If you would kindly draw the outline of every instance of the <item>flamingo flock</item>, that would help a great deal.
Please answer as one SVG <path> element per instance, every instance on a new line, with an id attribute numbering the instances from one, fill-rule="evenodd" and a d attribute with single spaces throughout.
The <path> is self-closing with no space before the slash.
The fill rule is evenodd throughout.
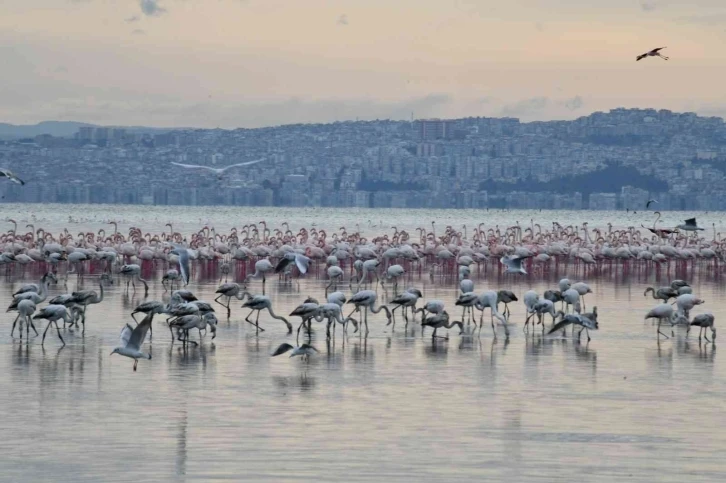
<path id="1" fill-rule="evenodd" d="M 521 300 L 510 290 L 474 291 L 472 271 L 487 267 L 509 277 L 525 277 L 561 265 L 586 273 L 609 269 L 636 270 L 644 266 L 667 270 L 672 266 L 701 266 L 716 271 L 725 254 L 726 242 L 715 230 L 710 240 L 693 218 L 668 231 L 656 228 L 660 213 L 648 236 L 634 226 L 621 230 L 589 228 L 587 224 L 563 226 L 554 221 L 550 230 L 533 223 L 524 229 L 518 222 L 506 228 L 477 226 L 469 238 L 466 225 L 460 231 L 448 225 L 439 234 L 433 221 L 430 228 L 418 227 L 416 236 L 392 226 L 392 233 L 369 238 L 343 227 L 330 235 L 314 226 L 293 232 L 287 222 L 270 229 L 264 221 L 220 234 L 208 226 L 184 236 L 167 223 L 169 230 L 154 234 L 132 228 L 124 235 L 112 221 L 113 231 L 81 232 L 75 236 L 66 230 L 56 235 L 28 224 L 26 233 L 18 233 L 17 224 L 1 236 L 0 262 L 8 275 L 30 271 L 43 273 L 38 283 L 25 285 L 16 292 L 8 311 L 17 311 L 11 334 L 18 323 L 28 339 L 30 328 L 38 335 L 33 320 L 48 320 L 42 341 L 52 325 L 64 345 L 58 322 L 85 330 L 88 307 L 104 301 L 104 286 L 119 278 L 126 292 L 137 290 L 137 283 L 143 286 L 146 299 L 155 269 L 162 269 L 161 287 L 169 294 L 169 302 L 144 300 L 130 315 L 143 314 L 150 341 L 154 316 L 167 315 L 166 323 L 174 340 L 186 345 L 200 345 L 208 330 L 216 337 L 217 318 L 214 304 L 219 305 L 230 319 L 233 300 L 249 311 L 244 320 L 260 332 L 267 330 L 260 322 L 261 313 L 283 322 L 289 335 L 294 329 L 287 317 L 298 317 L 297 344 L 304 329 L 310 343 L 313 322 L 326 322 L 326 336 L 333 337 L 338 324 L 346 334 L 350 323 L 361 338 L 370 334 L 369 317 L 384 312 L 391 330 L 395 330 L 396 310 L 405 321 L 404 330 L 412 323 L 433 329 L 432 339 L 441 338 L 436 331 L 458 327 L 462 336 L 480 335 L 488 309 L 493 337 L 497 337 L 499 325 L 510 337 L 509 304 Z M 550 334 L 576 326 L 590 338 L 590 331 L 599 329 L 596 306 L 588 313 L 585 299 L 592 291 L 588 284 L 562 279 L 556 287 L 539 294 L 530 290 L 521 297 L 526 309 L 525 332 L 529 331 L 529 321 L 545 330 L 545 315 L 551 315 Z M 669 337 L 661 331 L 661 322 L 710 329 L 715 339 L 714 321 L 702 314 L 690 321 L 690 310 L 703 303 L 683 280 L 674 280 L 669 287 L 648 287 L 644 294 L 662 302 L 645 316 L 658 320 L 657 337 Z M 322 302 L 310 296 L 289 314 L 277 314 L 266 291 L 267 279 L 276 277 L 284 284 L 302 277 L 327 278 Z M 461 320 L 454 321 L 442 300 L 424 300 L 423 292 L 415 287 L 398 290 L 407 273 L 427 273 L 458 281 L 460 294 L 451 304 L 462 307 Z M 199 273 L 231 275 L 235 281 L 220 284 L 212 304 L 200 300 L 188 289 Z M 68 284 L 71 273 L 80 279 L 97 276 L 98 290 L 70 291 L 52 298 L 45 308 L 37 309 L 48 298 L 49 284 Z M 123 327 L 118 353 L 137 360 L 146 358 L 137 343 L 141 333 L 129 325 Z M 284 349 L 308 357 L 316 352 L 298 344 Z M 194 328 L 199 332 L 199 343 L 189 337 Z M 378 293 L 385 293 L 389 303 L 382 303 Z"/>

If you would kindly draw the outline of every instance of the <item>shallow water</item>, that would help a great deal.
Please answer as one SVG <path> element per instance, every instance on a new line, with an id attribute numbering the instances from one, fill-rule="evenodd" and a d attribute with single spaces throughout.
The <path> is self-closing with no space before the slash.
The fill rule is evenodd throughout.
<path id="1" fill-rule="evenodd" d="M 472 274 L 477 290 L 508 288 L 521 297 L 525 290 L 554 288 L 563 275 L 589 282 L 593 290 L 585 303 L 598 306 L 600 327 L 589 344 L 523 331 L 524 309 L 521 302 L 512 304 L 511 336 L 507 342 L 501 326 L 495 342 L 487 317 L 480 337 L 461 337 L 452 329 L 449 340 L 432 341 L 430 328 L 422 335 L 420 325 L 385 327 L 385 315 L 371 316 L 369 338 L 338 334 L 328 345 L 322 325 L 314 324 L 313 343 L 321 353 L 308 361 L 268 356 L 282 341 L 292 341 L 283 324 L 262 314 L 260 321 L 266 331 L 256 336 L 237 300 L 229 322 L 219 306 L 220 325 L 214 342 L 207 336 L 199 349 L 172 344 L 162 317 L 156 319 L 153 343 L 144 344 L 154 359 L 141 361 L 135 373 L 130 359 L 109 355 L 131 310 L 144 299 L 142 292 L 127 294 L 119 279 L 107 289 L 104 303 L 89 307 L 86 335 L 74 329 L 62 331 L 66 348 L 50 330 L 44 348 L 37 337 L 27 343 L 9 335 L 13 314 L 6 314 L 0 341 L 0 428 L 6 441 L 0 454 L 0 481 L 183 481 L 187 480 L 350 481 L 583 481 L 723 481 L 726 474 L 721 452 L 726 445 L 726 435 L 720 429 L 726 389 L 722 359 L 715 344 L 698 343 L 697 330 L 686 340 L 684 328 L 677 328 L 675 339 L 656 341 L 655 327 L 642 316 L 658 302 L 642 297 L 645 286 L 666 284 L 672 278 L 687 278 L 706 303 L 693 312 L 713 311 L 718 324 L 725 314 L 723 279 L 704 265 L 671 273 L 604 268 L 602 272 L 579 273 L 564 265 L 524 277 L 502 276 L 493 268 Z M 3 205 L 1 216 L 16 219 L 19 233 L 28 222 L 58 232 L 96 231 L 115 219 L 124 233 L 130 225 L 158 233 L 169 220 L 185 235 L 207 223 L 221 231 L 265 218 L 272 227 L 289 220 L 292 229 L 314 224 L 331 231 L 358 222 L 367 234 L 380 234 L 391 225 L 411 230 L 436 220 L 438 226 L 508 226 L 514 223 L 590 223 L 590 227 L 650 225 L 653 214 L 590 212 L 366 210 L 42 205 Z M 309 294 L 322 300 L 325 282 L 311 273 L 299 286 L 268 279 L 267 290 L 278 313 L 287 314 Z M 412 275 L 404 284 L 421 288 L 426 299 L 444 299 L 452 315 L 459 283 L 453 278 L 431 278 Z M 210 303 L 219 280 L 214 272 L 197 267 L 190 288 Z M 0 267 L 0 304 L 9 304 L 13 291 L 40 274 L 8 275 Z M 695 214 L 703 227 L 726 227 L 721 214 L 668 213 L 662 226 L 671 226 Z M 148 299 L 162 299 L 166 296 L 158 280 L 164 270 L 147 268 L 144 275 L 154 280 Z M 97 288 L 97 276 L 88 275 L 80 282 L 71 274 L 68 290 Z M 51 295 L 67 292 L 61 284 L 51 287 Z M 261 289 L 259 280 L 250 287 L 257 294 Z M 237 268 L 241 277 L 250 266 Z"/>
<path id="2" fill-rule="evenodd" d="M 232 228 L 265 220 L 270 228 L 280 228 L 281 223 L 287 222 L 293 231 L 314 226 L 325 229 L 330 233 L 337 232 L 343 225 L 349 232 L 359 231 L 367 237 L 390 233 L 393 226 L 414 234 L 419 226 L 431 230 L 431 221 L 435 222 L 437 233 L 441 233 L 449 225 L 471 236 L 473 229 L 483 223 L 483 229 L 498 227 L 502 229 L 517 223 L 524 229 L 539 223 L 543 230 L 551 229 L 553 220 L 565 226 L 572 224 L 578 225 L 588 221 L 591 228 L 598 227 L 607 231 L 609 222 L 615 228 L 651 226 L 658 215 L 646 210 L 633 212 L 545 210 L 426 210 L 420 209 L 302 208 L 210 206 L 197 207 L 181 206 L 103 205 L 39 204 L 2 204 L 0 208 L 0 219 L 15 219 L 18 223 L 18 232 L 24 232 L 26 224 L 33 224 L 36 229 L 42 227 L 55 233 L 66 228 L 74 235 L 81 231 L 105 229 L 107 233 L 113 229 L 108 222 L 117 221 L 119 231 L 126 233 L 132 225 L 145 232 L 159 233 L 171 229 L 164 224 L 172 223 L 173 229 L 185 235 L 197 231 L 204 226 L 214 227 L 218 233 L 228 232 Z M 706 236 L 711 239 L 714 228 L 720 232 L 726 231 L 726 212 L 684 212 L 666 211 L 662 215 L 657 228 L 672 228 L 688 218 L 697 217 L 699 226 L 704 227 Z"/>
<path id="3" fill-rule="evenodd" d="M 723 362 L 715 345 L 698 342 L 697 330 L 686 340 L 683 328 L 670 340 L 655 341 L 655 327 L 642 316 L 656 301 L 642 297 L 644 286 L 680 276 L 693 280 L 694 291 L 708 302 L 694 313 L 712 310 L 719 322 L 725 314 L 722 280 L 703 267 L 696 273 L 606 273 L 584 277 L 594 290 L 585 303 L 598 306 L 600 327 L 589 342 L 523 333 L 524 308 L 513 302 L 511 338 L 506 342 L 502 326 L 495 342 L 486 316 L 481 337 L 461 337 L 452 329 L 449 340 L 434 341 L 414 323 L 405 332 L 400 317 L 393 332 L 382 314 L 370 318 L 371 332 L 367 339 L 337 331 L 335 340 L 326 345 L 324 328 L 316 323 L 312 341 L 321 353 L 306 363 L 298 358 L 268 356 L 280 342 L 293 340 L 282 323 L 262 314 L 259 322 L 268 330 L 257 336 L 237 301 L 228 322 L 218 310 L 221 319 L 216 339 L 185 350 L 172 340 L 160 317 L 156 321 L 153 342 L 145 344 L 154 359 L 140 361 L 137 373 L 132 371 L 133 360 L 109 355 L 132 308 L 143 300 L 143 292 L 127 295 L 119 280 L 106 290 L 104 303 L 89 307 L 85 337 L 77 330 L 63 330 L 66 348 L 50 330 L 43 350 L 37 337 L 29 343 L 9 336 L 12 314 L 5 314 L 6 326 L 0 333 L 0 425 L 6 442 L 0 457 L 3 481 L 183 481 L 187 480 L 350 481 L 583 481 L 724 481 L 726 472 L 721 453 L 726 444 L 726 435 L 720 428 L 726 393 Z M 277 312 L 287 314 L 309 294 L 322 299 L 325 281 L 312 275 L 298 286 L 269 279 L 266 286 Z M 473 272 L 477 290 L 508 287 L 521 297 L 526 290 L 552 288 L 567 269 L 523 278 Z M 457 280 L 425 277 L 405 281 L 424 290 L 425 299 L 443 299 L 453 315 Z M 218 279 L 195 280 L 191 288 L 203 299 L 211 302 Z M 7 304 L 23 280 L 7 276 L 0 284 L 0 303 Z M 158 270 L 148 299 L 163 299 Z M 83 288 L 94 288 L 97 278 L 85 276 Z M 51 295 L 65 292 L 61 284 L 51 288 Z M 260 282 L 252 282 L 252 291 L 260 291 Z M 73 274 L 68 289 L 77 287 Z"/>

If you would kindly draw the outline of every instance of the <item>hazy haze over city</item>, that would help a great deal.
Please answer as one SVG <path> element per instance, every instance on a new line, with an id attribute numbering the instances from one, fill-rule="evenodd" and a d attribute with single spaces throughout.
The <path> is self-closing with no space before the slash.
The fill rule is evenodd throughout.
<path id="1" fill-rule="evenodd" d="M 73 120 L 108 125 L 223 127 L 252 127 L 290 123 L 382 118 L 492 116 L 511 116 L 526 120 L 569 119 L 617 107 L 653 107 L 723 116 L 726 112 L 726 96 L 720 79 L 726 78 L 726 4 L 721 0 L 668 1 L 664 0 L 560 1 L 521 0 L 509 2 L 436 0 L 363 1 L 195 0 L 0 0 L 0 57 L 3 61 L 3 88 L 0 92 L 1 121 L 22 124 L 49 120 Z M 634 56 L 657 46 L 668 46 L 669 62 L 653 57 L 637 63 Z"/>

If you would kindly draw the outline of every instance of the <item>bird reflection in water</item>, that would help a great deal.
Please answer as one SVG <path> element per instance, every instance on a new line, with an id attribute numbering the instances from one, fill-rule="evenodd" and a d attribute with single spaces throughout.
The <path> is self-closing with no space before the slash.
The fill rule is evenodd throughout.
<path id="1" fill-rule="evenodd" d="M 316 378 L 308 376 L 307 370 L 304 370 L 297 375 L 283 376 L 272 376 L 273 382 L 278 389 L 282 391 L 282 395 L 285 396 L 289 391 L 298 390 L 302 393 L 310 391 L 316 387 Z"/>
<path id="2" fill-rule="evenodd" d="M 175 472 L 177 476 L 186 475 L 187 457 L 187 441 L 188 419 L 188 415 L 186 407 L 184 407 L 181 412 L 178 428 L 176 456 L 175 463 Z"/>
<path id="3" fill-rule="evenodd" d="M 677 341 L 676 348 L 678 355 L 694 356 L 705 362 L 713 363 L 715 358 L 716 348 L 715 342 L 704 342 L 696 340 L 690 340 L 685 338 Z"/>

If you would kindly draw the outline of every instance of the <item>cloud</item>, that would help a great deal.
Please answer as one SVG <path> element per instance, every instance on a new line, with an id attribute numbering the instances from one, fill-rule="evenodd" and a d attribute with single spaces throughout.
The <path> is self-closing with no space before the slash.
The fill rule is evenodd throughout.
<path id="1" fill-rule="evenodd" d="M 144 35 L 146 34 L 145 30 L 141 29 L 134 29 L 132 32 L 133 35 Z"/>
<path id="2" fill-rule="evenodd" d="M 347 15 L 345 14 L 341 14 L 338 18 L 336 23 L 339 25 L 341 25 L 345 26 L 349 25 L 349 21 Z"/>
<path id="3" fill-rule="evenodd" d="M 560 103 L 568 109 L 571 110 L 576 110 L 582 108 L 584 105 L 584 101 L 582 97 L 578 95 L 570 99 L 565 100 Z"/>
<path id="4" fill-rule="evenodd" d="M 639 2 L 641 10 L 646 12 L 650 12 L 655 10 L 661 6 L 660 2 L 657 0 L 640 0 L 640 2 Z"/>
<path id="5" fill-rule="evenodd" d="M 142 11 L 144 15 L 151 16 L 159 16 L 165 13 L 167 10 L 159 5 L 159 0 L 140 0 L 140 6 Z"/>
<path id="6" fill-rule="evenodd" d="M 518 117 L 527 116 L 541 112 L 549 105 L 549 99 L 545 97 L 536 97 L 527 99 L 503 106 L 501 110 L 501 115 L 508 117 Z"/>
<path id="7" fill-rule="evenodd" d="M 715 12 L 709 15 L 702 15 L 683 17 L 676 20 L 680 23 L 687 23 L 704 25 L 709 26 L 723 26 L 726 22 L 726 12 L 722 11 L 717 13 Z"/>
<path id="8" fill-rule="evenodd" d="M 128 23 L 132 23 L 137 22 L 140 20 L 140 16 L 136 15 L 133 15 L 133 16 L 126 18 L 124 21 Z"/>

